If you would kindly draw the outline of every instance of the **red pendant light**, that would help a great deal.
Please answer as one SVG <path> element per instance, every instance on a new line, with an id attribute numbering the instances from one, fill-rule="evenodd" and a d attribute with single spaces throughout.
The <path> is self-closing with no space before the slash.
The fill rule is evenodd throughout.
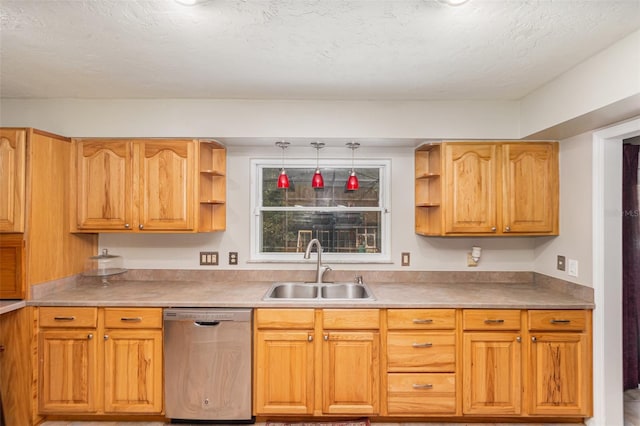
<path id="1" fill-rule="evenodd" d="M 325 143 L 317 141 L 315 142 L 311 142 L 311 144 L 316 150 L 316 169 L 312 178 L 312 188 L 317 189 L 324 189 L 324 184 L 323 177 L 320 171 L 319 166 L 319 150 L 325 146 Z"/>
<path id="2" fill-rule="evenodd" d="M 290 186 L 288 177 L 285 170 L 284 165 L 284 152 L 288 147 L 291 143 L 284 141 L 279 141 L 275 143 L 278 147 L 282 149 L 282 166 L 280 174 L 278 178 L 277 187 L 282 189 L 286 189 Z"/>
<path id="3" fill-rule="evenodd" d="M 352 150 L 352 165 L 350 174 L 346 184 L 346 191 L 354 191 L 359 189 L 359 184 L 358 179 L 355 173 L 354 166 L 354 154 L 355 150 L 359 148 L 360 144 L 357 142 L 349 142 L 345 145 Z"/>

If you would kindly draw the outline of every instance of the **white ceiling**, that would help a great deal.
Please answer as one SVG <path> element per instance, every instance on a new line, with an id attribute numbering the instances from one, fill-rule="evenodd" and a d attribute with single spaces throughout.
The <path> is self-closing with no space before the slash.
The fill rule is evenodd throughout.
<path id="1" fill-rule="evenodd" d="M 183 6 L 172 0 L 0 0 L 0 96 L 7 98 L 190 98 L 404 100 L 514 100 L 522 97 L 640 27 L 640 0 L 473 0 L 456 8 L 434 0 L 208 0 L 194 6 Z"/>

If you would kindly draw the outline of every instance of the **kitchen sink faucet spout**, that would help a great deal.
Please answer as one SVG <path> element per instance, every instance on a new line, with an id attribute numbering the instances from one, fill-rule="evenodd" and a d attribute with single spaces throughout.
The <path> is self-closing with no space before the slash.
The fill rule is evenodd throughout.
<path id="1" fill-rule="evenodd" d="M 319 240 L 314 238 L 310 241 L 305 250 L 304 259 L 310 259 L 311 251 L 314 244 L 316 246 L 317 254 L 317 265 L 316 270 L 315 283 L 323 283 L 323 279 L 324 273 L 332 269 L 326 265 L 322 265 L 321 256 L 323 250 L 321 244 Z"/>

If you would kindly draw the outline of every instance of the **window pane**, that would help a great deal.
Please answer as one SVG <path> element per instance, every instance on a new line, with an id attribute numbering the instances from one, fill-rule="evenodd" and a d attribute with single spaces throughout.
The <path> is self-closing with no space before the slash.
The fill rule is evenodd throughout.
<path id="1" fill-rule="evenodd" d="M 291 188 L 287 189 L 277 188 L 277 180 L 280 173 L 280 168 L 264 168 L 262 176 L 263 207 L 291 207 L 295 206 L 312 207 L 379 207 L 379 192 L 380 168 L 355 168 L 359 183 L 359 189 L 355 191 L 346 191 L 345 186 L 350 173 L 350 168 L 321 168 L 324 184 L 324 189 L 315 189 L 311 187 L 311 180 L 316 168 L 286 168 Z"/>
<path id="2" fill-rule="evenodd" d="M 324 252 L 343 253 L 380 253 L 381 219 L 381 212 L 340 212 L 276 211 L 262 211 L 262 243 L 261 252 L 273 253 L 292 252 L 304 252 L 308 243 L 312 238 L 316 238 L 321 242 Z"/>

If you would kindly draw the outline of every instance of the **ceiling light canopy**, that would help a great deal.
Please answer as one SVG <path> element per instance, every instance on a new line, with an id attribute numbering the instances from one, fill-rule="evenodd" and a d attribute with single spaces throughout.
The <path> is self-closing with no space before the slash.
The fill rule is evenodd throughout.
<path id="1" fill-rule="evenodd" d="M 437 0 L 441 3 L 446 4 L 450 6 L 459 6 L 468 2 L 470 0 Z"/>

